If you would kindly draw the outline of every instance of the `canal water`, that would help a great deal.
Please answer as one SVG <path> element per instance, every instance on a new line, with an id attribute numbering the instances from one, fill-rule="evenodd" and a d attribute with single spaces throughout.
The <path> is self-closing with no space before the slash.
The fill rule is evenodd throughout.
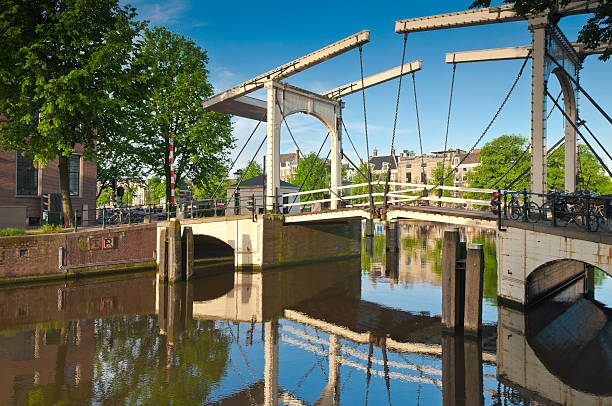
<path id="1" fill-rule="evenodd" d="M 157 282 L 154 273 L 0 289 L 0 405 L 200 405 L 252 405 L 269 404 L 310 405 L 612 405 L 612 279 L 597 271 L 595 300 L 584 298 L 581 286 L 573 286 L 527 314 L 497 306 L 496 251 L 494 230 L 460 228 L 462 240 L 484 244 L 485 260 L 483 335 L 478 339 L 440 332 L 442 241 L 444 224 L 401 222 L 399 228 L 399 250 L 386 250 L 383 226 L 377 226 L 374 238 L 363 239 L 361 258 L 252 273 L 234 273 L 232 264 L 209 264 L 196 271 L 202 275 L 192 282 L 169 285 Z"/>

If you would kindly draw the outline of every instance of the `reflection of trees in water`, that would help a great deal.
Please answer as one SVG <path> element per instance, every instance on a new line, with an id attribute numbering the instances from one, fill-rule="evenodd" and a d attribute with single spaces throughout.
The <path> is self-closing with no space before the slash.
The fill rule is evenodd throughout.
<path id="1" fill-rule="evenodd" d="M 200 403 L 205 400 L 224 374 L 228 356 L 229 338 L 220 331 L 215 329 L 213 321 L 195 321 L 191 330 L 183 333 L 170 350 L 171 355 L 169 360 L 166 338 L 153 332 L 158 332 L 157 321 L 154 317 L 131 316 L 120 319 L 102 320 L 96 327 L 96 346 L 95 373 L 99 380 L 96 384 L 102 386 L 96 394 L 97 400 L 103 403 L 112 399 L 112 404 L 166 404 L 170 403 L 183 404 Z"/>
<path id="2" fill-rule="evenodd" d="M 362 269 L 368 274 L 372 272 L 372 263 L 378 263 L 384 266 L 386 265 L 386 238 L 384 234 L 375 234 L 372 238 L 372 248 L 370 253 L 367 247 L 367 237 L 362 237 L 361 258 Z"/>
<path id="3" fill-rule="evenodd" d="M 66 332 L 62 334 L 58 350 L 55 380 L 52 384 L 35 386 L 18 405 L 111 404 L 127 405 L 146 404 L 202 404 L 224 375 L 228 356 L 229 338 L 215 327 L 213 321 L 194 321 L 191 330 L 184 332 L 171 349 L 171 356 L 169 361 L 166 337 L 158 334 L 157 318 L 150 316 L 126 316 L 119 318 L 96 320 L 94 332 L 95 348 L 92 361 L 94 372 L 93 381 L 82 381 L 71 387 L 64 384 L 66 361 Z"/>
<path id="4" fill-rule="evenodd" d="M 418 259 L 419 254 L 424 262 L 430 266 L 432 271 L 437 275 L 441 276 L 442 270 L 442 252 L 443 238 L 439 237 L 440 233 L 435 233 L 428 229 L 424 232 L 421 227 L 416 226 L 416 237 L 408 236 L 401 239 L 401 249 L 414 260 Z M 485 258 L 485 267 L 483 285 L 483 295 L 485 300 L 489 303 L 495 305 L 497 302 L 497 272 L 496 245 L 494 236 L 489 234 L 484 231 L 476 231 L 470 238 L 471 242 L 482 244 Z M 461 233 L 465 236 L 465 232 Z"/>

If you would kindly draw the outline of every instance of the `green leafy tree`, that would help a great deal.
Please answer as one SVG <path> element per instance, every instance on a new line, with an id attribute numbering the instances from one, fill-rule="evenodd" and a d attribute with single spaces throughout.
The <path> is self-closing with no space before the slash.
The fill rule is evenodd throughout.
<path id="1" fill-rule="evenodd" d="M 470 187 L 479 188 L 498 188 L 503 189 L 526 170 L 528 170 L 530 166 L 529 152 L 523 154 L 528 144 L 527 139 L 519 135 L 502 135 L 485 144 L 481 150 L 479 155 L 480 165 L 475 167 L 471 173 L 467 176 Z M 529 188 L 530 178 L 528 174 L 512 185 L 512 189 L 517 190 L 525 188 Z M 507 175 L 501 180 L 500 180 L 504 174 Z"/>
<path id="2" fill-rule="evenodd" d="M 317 156 L 313 151 L 303 158 L 299 160 L 296 173 L 289 178 L 289 182 L 299 187 L 303 184 L 302 191 L 316 190 L 326 188 L 330 183 L 331 177 L 325 165 L 325 161 Z M 307 195 L 302 195 L 300 199 L 303 201 L 318 200 L 323 199 L 328 192 L 320 192 Z"/>
<path id="3" fill-rule="evenodd" d="M 586 145 L 578 144 L 578 173 L 582 180 L 577 186 L 578 189 L 595 190 L 602 194 L 607 194 L 612 193 L 612 181 L 609 176 L 605 173 L 603 168 L 595 156 Z M 547 174 L 548 188 L 553 189 L 564 190 L 564 163 L 565 145 L 563 144 L 558 148 L 548 157 Z"/>
<path id="4" fill-rule="evenodd" d="M 434 171 L 433 175 L 433 179 L 430 179 L 428 183 L 434 185 L 440 185 L 441 180 L 444 179 L 443 184 L 445 186 L 454 186 L 454 179 L 455 175 L 453 169 L 449 163 L 446 164 L 444 168 L 444 177 L 442 177 L 442 165 L 443 164 L 439 163 Z M 452 191 L 443 191 L 443 196 L 448 197 L 452 196 Z M 438 195 L 439 191 L 435 191 L 436 195 Z"/>
<path id="5" fill-rule="evenodd" d="M 260 164 L 256 162 L 252 162 L 251 164 L 242 170 L 244 175 L 243 178 L 245 180 L 250 179 L 259 175 L 263 174 L 263 170 L 261 165 Z"/>
<path id="6" fill-rule="evenodd" d="M 7 150 L 27 150 L 43 165 L 57 158 L 65 223 L 70 226 L 73 218 L 70 196 L 68 159 L 78 143 L 84 146 L 86 157 L 93 157 L 99 119 L 114 102 L 112 95 L 130 82 L 126 78 L 126 71 L 134 45 L 133 40 L 142 29 L 143 23 L 134 21 L 135 9 L 120 6 L 118 0 L 5 0 L 0 8 L 0 48 L 2 52 L 0 63 L 0 122 L 1 127 L 0 146 Z"/>
<path id="7" fill-rule="evenodd" d="M 229 115 L 204 110 L 201 101 L 213 95 L 213 89 L 208 80 L 208 54 L 191 39 L 162 27 L 145 28 L 132 64 L 132 73 L 137 78 L 138 88 L 137 97 L 129 97 L 129 106 L 123 110 L 127 116 L 126 124 L 129 123 L 129 140 L 133 153 L 138 159 L 142 171 L 151 173 L 164 179 L 166 200 L 171 201 L 170 133 L 173 134 L 174 167 L 175 183 L 180 185 L 190 178 L 203 193 L 212 193 L 225 172 L 229 150 L 233 146 L 232 127 Z"/>
<path id="8" fill-rule="evenodd" d="M 166 197 L 165 188 L 165 182 L 162 181 L 160 177 L 154 176 L 147 181 L 147 186 L 149 190 L 149 203 L 154 204 L 159 204 L 162 198 Z"/>
<path id="9" fill-rule="evenodd" d="M 608 0 L 601 0 L 597 6 L 592 17 L 589 18 L 578 34 L 578 41 L 585 43 L 588 49 L 596 48 L 602 44 L 607 45 L 605 52 L 598 58 L 604 61 L 608 60 L 612 52 L 612 35 L 612 1 Z M 526 15 L 542 13 L 548 10 L 553 10 L 559 6 L 566 6 L 571 0 L 504 0 L 504 3 L 513 4 L 516 12 L 520 15 Z M 470 6 L 470 8 L 487 7 L 491 6 L 491 0 L 475 0 Z"/>

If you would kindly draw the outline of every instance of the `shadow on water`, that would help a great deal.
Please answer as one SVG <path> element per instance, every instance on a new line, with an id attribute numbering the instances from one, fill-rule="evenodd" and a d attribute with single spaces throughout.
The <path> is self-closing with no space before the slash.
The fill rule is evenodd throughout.
<path id="1" fill-rule="evenodd" d="M 440 287 L 442 225 L 405 222 L 398 228 L 398 250 L 388 250 L 384 229 L 363 244 L 362 258 L 255 272 L 234 272 L 232 261 L 222 263 L 200 262 L 193 281 L 170 284 L 161 283 L 151 274 L 0 289 L 0 404 L 22 405 L 95 404 L 323 405 L 389 405 L 393 404 L 462 405 L 612 405 L 610 378 L 612 374 L 610 310 L 596 300 L 584 298 L 581 286 L 575 284 L 525 313 L 496 305 L 495 237 L 490 231 L 462 228 L 463 239 L 485 244 L 485 323 L 481 338 L 471 338 L 458 334 L 443 334 L 440 327 L 441 299 Z"/>

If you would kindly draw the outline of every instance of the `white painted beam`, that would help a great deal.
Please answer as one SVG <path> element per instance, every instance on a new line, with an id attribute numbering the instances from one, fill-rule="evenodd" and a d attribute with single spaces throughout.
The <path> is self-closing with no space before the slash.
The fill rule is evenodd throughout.
<path id="1" fill-rule="evenodd" d="M 392 80 L 400 76 L 421 70 L 422 66 L 422 60 L 417 60 L 388 70 L 368 77 L 363 79 L 363 88 L 362 85 L 362 81 L 358 80 L 353 82 L 322 93 L 324 95 L 334 99 L 342 98 L 343 97 L 370 87 Z"/>
<path id="2" fill-rule="evenodd" d="M 522 46 L 501 48 L 481 50 L 456 52 L 447 53 L 445 59 L 445 63 L 458 63 L 477 62 L 503 60 L 524 59 L 532 48 L 529 44 L 528 46 Z M 590 50 L 586 49 L 584 44 L 579 42 L 573 42 L 572 44 L 577 54 L 581 57 L 603 53 L 611 45 L 603 44 L 596 48 Z"/>
<path id="3" fill-rule="evenodd" d="M 267 111 L 267 101 L 247 96 L 241 96 L 234 99 L 228 99 L 214 105 L 214 111 L 221 113 L 228 114 L 257 120 L 266 121 Z"/>
<path id="4" fill-rule="evenodd" d="M 447 63 L 457 63 L 476 62 L 500 60 L 523 59 L 527 56 L 531 49 L 531 46 L 518 46 L 514 47 L 480 50 L 447 53 L 445 61 Z"/>
<path id="5" fill-rule="evenodd" d="M 504 6 L 475 9 L 437 15 L 407 19 L 396 21 L 395 30 L 398 33 L 404 33 L 436 30 L 508 22 L 527 20 L 527 17 L 519 15 L 513 10 L 513 5 L 502 5 Z M 555 16 L 562 17 L 581 14 L 592 13 L 598 5 L 599 1 L 572 1 L 566 6 L 554 11 Z"/>
<path id="6" fill-rule="evenodd" d="M 361 45 L 369 42 L 369 30 L 364 30 L 311 53 L 258 76 L 240 84 L 228 90 L 218 94 L 204 101 L 203 104 L 204 108 L 214 110 L 217 104 L 229 99 L 234 99 L 259 89 L 263 88 L 265 82 L 271 80 L 281 80 L 355 48 Z"/>

